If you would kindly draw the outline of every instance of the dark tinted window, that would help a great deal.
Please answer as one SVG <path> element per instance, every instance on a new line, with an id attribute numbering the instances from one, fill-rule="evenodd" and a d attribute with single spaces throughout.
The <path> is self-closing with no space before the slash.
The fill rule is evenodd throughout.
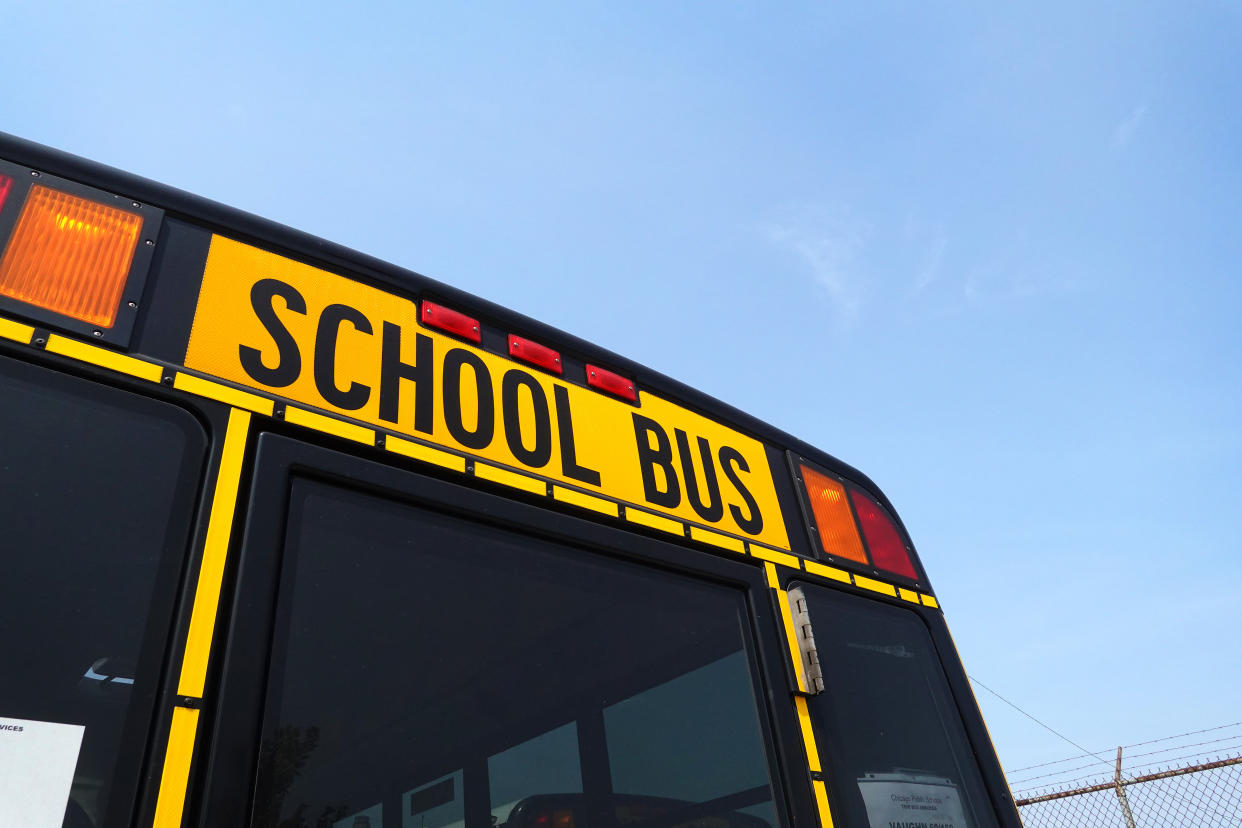
<path id="1" fill-rule="evenodd" d="M 939 824 L 979 828 L 996 825 L 977 766 L 927 627 L 914 612 L 820 587 L 803 586 L 826 687 L 808 703 L 842 825 Z"/>
<path id="2" fill-rule="evenodd" d="M 648 822 L 668 826 L 709 818 L 713 826 L 757 828 L 776 823 L 749 653 L 745 604 L 742 592 L 370 495 L 297 478 L 293 484 L 253 824 L 406 828 L 573 826 Z"/>
<path id="3" fill-rule="evenodd" d="M 193 495 L 197 488 L 206 439 L 194 420 L 180 409 L 129 393 L 0 358 L 0 542 L 4 592 L 0 610 L 0 716 L 83 727 L 67 823 L 71 825 L 127 825 L 170 618 L 172 591 L 186 544 Z"/>

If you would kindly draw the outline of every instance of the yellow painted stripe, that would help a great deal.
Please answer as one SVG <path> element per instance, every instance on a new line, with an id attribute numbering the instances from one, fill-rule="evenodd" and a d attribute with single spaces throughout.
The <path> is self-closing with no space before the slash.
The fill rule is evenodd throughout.
<path id="1" fill-rule="evenodd" d="M 806 698 L 802 696 L 795 696 L 794 699 L 801 733 L 810 771 L 817 772 L 822 770 Z"/>
<path id="2" fill-rule="evenodd" d="M 896 597 L 896 590 L 892 585 L 862 576 L 854 575 L 855 584 L 859 587 L 894 597 Z"/>
<path id="3" fill-rule="evenodd" d="M 938 601 L 932 596 L 922 593 L 921 598 L 924 605 L 934 608 L 939 609 Z"/>
<path id="4" fill-rule="evenodd" d="M 558 486 L 553 487 L 553 497 L 558 501 L 594 511 L 614 517 L 618 517 L 618 507 L 616 503 L 571 489 Z"/>
<path id="5" fill-rule="evenodd" d="M 210 516 L 178 687 L 178 695 L 202 698 L 218 607 L 222 581 L 232 528 L 251 413 L 234 408 L 230 413 L 219 470 L 214 491 Z"/>
<path id="6" fill-rule="evenodd" d="M 751 546 L 751 554 L 760 559 L 773 562 L 790 568 L 801 569 L 800 565 L 801 559 L 794 555 L 774 550 L 752 543 Z"/>
<path id="7" fill-rule="evenodd" d="M 720 533 L 694 526 L 691 526 L 691 538 L 698 541 L 741 554 L 745 555 L 745 545 L 743 541 Z"/>
<path id="8" fill-rule="evenodd" d="M 821 781 L 812 781 L 816 801 L 820 816 L 821 828 L 833 828 L 834 824 L 828 800 L 825 783 Z"/>
<path id="9" fill-rule="evenodd" d="M 173 709 L 173 715 L 162 774 L 153 828 L 177 828 L 181 825 L 199 715 L 199 710 L 178 707 Z"/>
<path id="10" fill-rule="evenodd" d="M 428 446 L 389 435 L 385 440 L 385 447 L 390 451 L 413 459 L 443 467 L 455 471 L 464 473 L 466 468 L 466 462 L 464 457 L 436 449 Z"/>
<path id="11" fill-rule="evenodd" d="M 807 572 L 848 584 L 852 583 L 849 574 L 843 570 L 808 560 L 804 562 L 805 567 Z"/>
<path id="12" fill-rule="evenodd" d="M 627 508 L 625 514 L 626 520 L 644 526 L 677 535 L 684 535 L 682 525 L 676 521 L 634 508 Z"/>
<path id="13" fill-rule="evenodd" d="M 371 429 L 323 415 L 315 412 L 293 406 L 287 406 L 285 410 L 285 420 L 290 423 L 302 426 L 357 442 L 373 445 L 375 438 L 375 432 Z"/>
<path id="14" fill-rule="evenodd" d="M 35 330 L 33 327 L 7 319 L 0 318 L 0 337 L 24 343 L 29 344 L 33 336 Z"/>
<path id="15" fill-rule="evenodd" d="M 546 483 L 540 480 L 505 469 L 476 461 L 474 475 L 479 478 L 539 495 L 546 495 L 547 487 Z"/>
<path id="16" fill-rule="evenodd" d="M 786 591 L 778 588 L 775 591 L 782 620 L 785 631 L 796 682 L 799 691 L 804 693 L 808 691 L 806 684 L 802 660 L 801 650 L 799 646 Z"/>
<path id="17" fill-rule="evenodd" d="M 764 562 L 764 569 L 768 584 L 772 589 L 781 590 L 778 573 L 774 565 L 770 562 Z"/>
<path id="18" fill-rule="evenodd" d="M 917 604 L 919 603 L 919 597 L 917 592 L 899 587 L 898 590 L 899 597 L 909 602 Z"/>
<path id="19" fill-rule="evenodd" d="M 173 384 L 175 388 L 197 396 L 212 399 L 238 408 L 242 408 L 269 417 L 273 414 L 274 404 L 272 400 L 215 382 L 184 373 L 177 373 Z"/>
<path id="20" fill-rule="evenodd" d="M 161 380 L 164 371 L 160 366 L 122 354 L 76 341 L 59 335 L 49 335 L 46 347 L 47 351 L 157 383 Z"/>

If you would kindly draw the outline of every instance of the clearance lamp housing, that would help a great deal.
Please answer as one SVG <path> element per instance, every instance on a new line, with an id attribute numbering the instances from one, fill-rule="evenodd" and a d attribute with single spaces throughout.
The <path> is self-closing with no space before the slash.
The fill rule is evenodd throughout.
<path id="1" fill-rule="evenodd" d="M 481 328 L 478 320 L 450 308 L 425 300 L 421 304 L 421 313 L 420 318 L 423 324 L 455 335 L 476 344 L 481 342 Z"/>
<path id="2" fill-rule="evenodd" d="M 149 268 L 163 212 L 120 196 L 0 161 L 0 310 L 41 323 L 123 347 L 128 345 Z"/>
<path id="3" fill-rule="evenodd" d="M 873 497 L 861 488 L 802 459 L 791 455 L 790 459 L 803 504 L 808 531 L 814 547 L 822 558 L 854 568 L 864 568 L 875 574 L 895 576 L 917 583 L 921 580 L 912 551 L 894 517 Z"/>

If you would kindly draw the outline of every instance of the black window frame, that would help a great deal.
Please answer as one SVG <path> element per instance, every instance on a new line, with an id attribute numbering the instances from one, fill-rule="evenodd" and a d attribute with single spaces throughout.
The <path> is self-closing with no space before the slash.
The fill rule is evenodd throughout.
<path id="1" fill-rule="evenodd" d="M 793 704 L 772 703 L 791 692 L 787 676 L 788 644 L 763 571 L 754 561 L 734 560 L 576 516 L 545 502 L 537 505 L 425 473 L 408 465 L 393 465 L 391 454 L 348 453 L 269 431 L 257 436 L 245 525 L 234 530 L 241 537 L 236 557 L 236 584 L 220 666 L 216 703 L 208 706 L 199 763 L 206 765 L 200 787 L 186 811 L 200 825 L 245 825 L 250 820 L 277 610 L 277 599 L 293 478 L 299 476 L 436 510 L 598 554 L 732 587 L 742 593 L 749 622 L 743 629 L 751 655 L 747 658 L 756 697 L 757 715 L 773 789 L 773 804 L 780 822 L 793 827 L 816 817 L 801 734 Z"/>

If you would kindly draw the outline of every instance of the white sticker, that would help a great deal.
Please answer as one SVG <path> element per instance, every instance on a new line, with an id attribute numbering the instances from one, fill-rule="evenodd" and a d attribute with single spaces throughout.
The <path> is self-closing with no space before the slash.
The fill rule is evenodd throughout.
<path id="1" fill-rule="evenodd" d="M 84 730 L 84 726 L 0 717 L 0 825 L 28 828 L 59 828 L 63 823 Z"/>
<path id="2" fill-rule="evenodd" d="M 865 802 L 870 828 L 968 828 L 958 790 L 951 780 L 932 776 L 891 773 L 887 774 L 870 774 L 858 780 L 859 788 Z"/>

